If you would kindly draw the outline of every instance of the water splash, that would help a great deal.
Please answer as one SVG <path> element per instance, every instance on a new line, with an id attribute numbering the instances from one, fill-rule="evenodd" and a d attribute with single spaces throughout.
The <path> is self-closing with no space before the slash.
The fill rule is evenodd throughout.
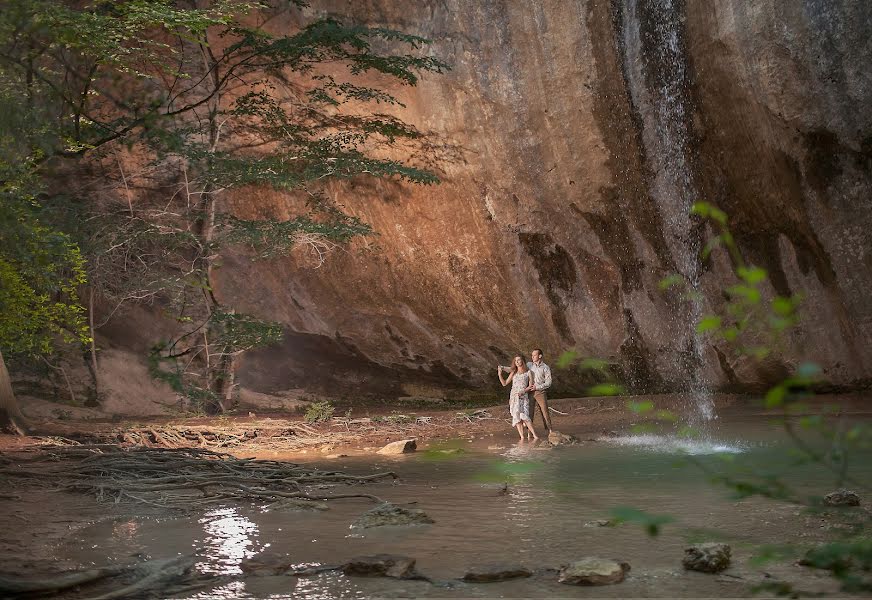
<path id="1" fill-rule="evenodd" d="M 686 418 L 691 425 L 700 425 L 716 418 L 714 404 L 703 370 L 705 364 L 704 344 L 694 329 L 703 312 L 700 290 L 701 268 L 699 259 L 701 248 L 700 233 L 689 216 L 691 207 L 698 197 L 692 166 L 694 140 L 689 68 L 686 60 L 683 0 L 620 0 L 620 39 L 624 71 L 634 109 L 641 116 L 643 144 L 652 181 L 650 191 L 657 204 L 664 226 L 667 241 L 675 266 L 688 283 L 693 296 L 687 313 L 674 315 L 671 330 L 675 332 L 673 350 L 676 356 L 673 372 L 686 374 L 682 390 L 692 399 Z"/>
<path id="2" fill-rule="evenodd" d="M 673 454 L 706 455 L 723 453 L 730 454 L 737 454 L 745 452 L 750 449 L 750 445 L 745 442 L 730 442 L 707 439 L 696 439 L 672 435 L 641 434 L 613 437 L 600 437 L 599 441 L 619 446 L 632 447 L 640 447 L 653 452 Z"/>

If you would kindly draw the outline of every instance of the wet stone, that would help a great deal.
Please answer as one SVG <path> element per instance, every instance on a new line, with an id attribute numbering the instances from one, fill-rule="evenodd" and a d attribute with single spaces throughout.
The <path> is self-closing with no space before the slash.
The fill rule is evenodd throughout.
<path id="1" fill-rule="evenodd" d="M 554 446 L 569 445 L 573 445 L 578 443 L 579 441 L 576 437 L 568 434 L 564 434 L 557 431 L 551 431 L 548 436 L 548 442 Z"/>
<path id="2" fill-rule="evenodd" d="M 405 440 L 401 440 L 389 443 L 378 451 L 379 454 L 392 455 L 397 455 L 414 452 L 417 448 L 417 443 L 415 439 L 407 439 Z"/>
<path id="3" fill-rule="evenodd" d="M 377 577 L 388 577 L 400 579 L 421 579 L 422 577 L 415 569 L 416 559 L 404 556 L 385 554 L 357 557 L 344 564 L 341 569 L 344 574 L 350 576 Z"/>
<path id="4" fill-rule="evenodd" d="M 823 503 L 828 506 L 860 506 L 860 498 L 858 494 L 849 490 L 842 489 L 830 493 L 825 496 L 823 500 Z"/>
<path id="5" fill-rule="evenodd" d="M 435 522 L 428 515 L 419 509 L 401 507 L 388 503 L 384 503 L 368 511 L 359 517 L 351 526 L 353 528 L 368 528 L 386 526 L 396 526 L 430 524 Z"/>
<path id="6" fill-rule="evenodd" d="M 586 528 L 603 527 L 615 527 L 619 524 L 617 521 L 610 519 L 600 519 L 596 520 L 587 522 L 582 525 Z"/>
<path id="7" fill-rule="evenodd" d="M 530 577 L 533 573 L 524 567 L 515 565 L 484 565 L 470 568 L 463 577 L 463 581 L 471 583 L 487 583 L 504 581 L 513 579 Z"/>
<path id="8" fill-rule="evenodd" d="M 731 549 L 729 545 L 721 543 L 712 543 L 695 544 L 685 549 L 685 553 L 682 562 L 685 569 L 709 573 L 717 573 L 729 567 L 731 558 Z"/>
<path id="9" fill-rule="evenodd" d="M 576 585 L 606 585 L 619 583 L 624 580 L 626 574 L 630 569 L 630 565 L 625 562 L 594 557 L 586 557 L 562 568 L 559 574 L 558 581 L 563 584 Z"/>

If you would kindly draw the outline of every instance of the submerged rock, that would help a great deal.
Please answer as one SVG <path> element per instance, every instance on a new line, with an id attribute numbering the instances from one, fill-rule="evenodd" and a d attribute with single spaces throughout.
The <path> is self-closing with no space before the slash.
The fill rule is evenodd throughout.
<path id="1" fill-rule="evenodd" d="M 412 509 L 400 507 L 389 503 L 384 503 L 368 511 L 359 517 L 351 526 L 353 528 L 368 528 L 386 526 L 394 526 L 428 524 L 434 523 L 434 521 L 420 509 Z"/>
<path id="2" fill-rule="evenodd" d="M 599 520 L 590 521 L 583 524 L 584 528 L 603 527 L 615 527 L 620 524 L 618 521 L 611 519 L 597 519 Z"/>
<path id="3" fill-rule="evenodd" d="M 350 576 L 383 577 L 388 577 L 400 579 L 425 579 L 415 569 L 416 559 L 404 556 L 385 554 L 357 557 L 342 565 L 341 569 L 344 574 Z"/>
<path id="4" fill-rule="evenodd" d="M 580 441 L 574 436 L 570 435 L 561 433 L 557 431 L 551 431 L 548 436 L 548 442 L 555 446 L 566 445 L 573 445 L 578 443 Z"/>
<path id="5" fill-rule="evenodd" d="M 293 562 L 288 556 L 269 553 L 262 553 L 250 558 L 245 558 L 241 561 L 239 566 L 243 573 L 247 575 L 269 576 L 282 575 L 291 569 Z"/>
<path id="6" fill-rule="evenodd" d="M 558 582 L 573 585 L 606 585 L 619 583 L 624 580 L 626 574 L 630 569 L 629 563 L 594 557 L 586 557 L 560 569 Z"/>
<path id="7" fill-rule="evenodd" d="M 389 443 L 378 451 L 379 454 L 394 455 L 398 455 L 408 453 L 415 452 L 417 448 L 417 443 L 415 439 L 408 439 L 404 440 L 401 440 Z"/>
<path id="8" fill-rule="evenodd" d="M 709 573 L 717 573 L 729 567 L 731 558 L 731 549 L 729 545 L 721 543 L 704 543 L 694 545 L 685 549 L 685 553 L 682 563 L 685 569 Z"/>
<path id="9" fill-rule="evenodd" d="M 462 579 L 467 582 L 474 583 L 487 583 L 503 581 L 519 578 L 524 578 L 532 576 L 532 572 L 524 567 L 515 565 L 487 565 L 474 567 L 469 569 Z"/>
<path id="10" fill-rule="evenodd" d="M 823 503 L 828 506 L 860 506 L 860 498 L 858 494 L 849 490 L 842 489 L 830 493 L 825 496 L 823 500 Z"/>

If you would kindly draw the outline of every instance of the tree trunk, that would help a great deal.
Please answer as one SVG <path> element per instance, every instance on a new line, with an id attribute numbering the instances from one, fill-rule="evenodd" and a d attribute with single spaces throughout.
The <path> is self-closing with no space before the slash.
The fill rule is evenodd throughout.
<path id="1" fill-rule="evenodd" d="M 11 380 L 1 351 L 0 354 L 0 430 L 26 436 L 28 427 L 25 418 L 20 410 L 12 387 Z"/>
<path id="2" fill-rule="evenodd" d="M 94 288 L 90 286 L 89 293 L 89 304 L 88 308 L 89 314 L 89 324 L 91 341 L 89 347 L 85 352 L 85 362 L 88 367 L 92 379 L 93 387 L 93 396 L 88 398 L 85 403 L 86 406 L 99 406 L 100 402 L 100 393 L 97 356 L 96 342 L 95 319 L 94 315 L 95 293 Z"/>

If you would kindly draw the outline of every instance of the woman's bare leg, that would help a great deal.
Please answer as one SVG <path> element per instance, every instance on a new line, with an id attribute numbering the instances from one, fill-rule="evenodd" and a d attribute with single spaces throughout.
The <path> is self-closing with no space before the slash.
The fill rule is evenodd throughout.
<path id="1" fill-rule="evenodd" d="M 523 421 L 524 424 L 529 431 L 532 435 L 532 439 L 536 440 L 540 438 L 537 435 L 533 426 L 532 421 Z"/>
<path id="2" fill-rule="evenodd" d="M 517 423 L 516 428 L 519 434 L 520 440 L 520 441 L 524 441 L 525 437 L 524 436 L 524 429 L 523 425 L 524 421 Z"/>

